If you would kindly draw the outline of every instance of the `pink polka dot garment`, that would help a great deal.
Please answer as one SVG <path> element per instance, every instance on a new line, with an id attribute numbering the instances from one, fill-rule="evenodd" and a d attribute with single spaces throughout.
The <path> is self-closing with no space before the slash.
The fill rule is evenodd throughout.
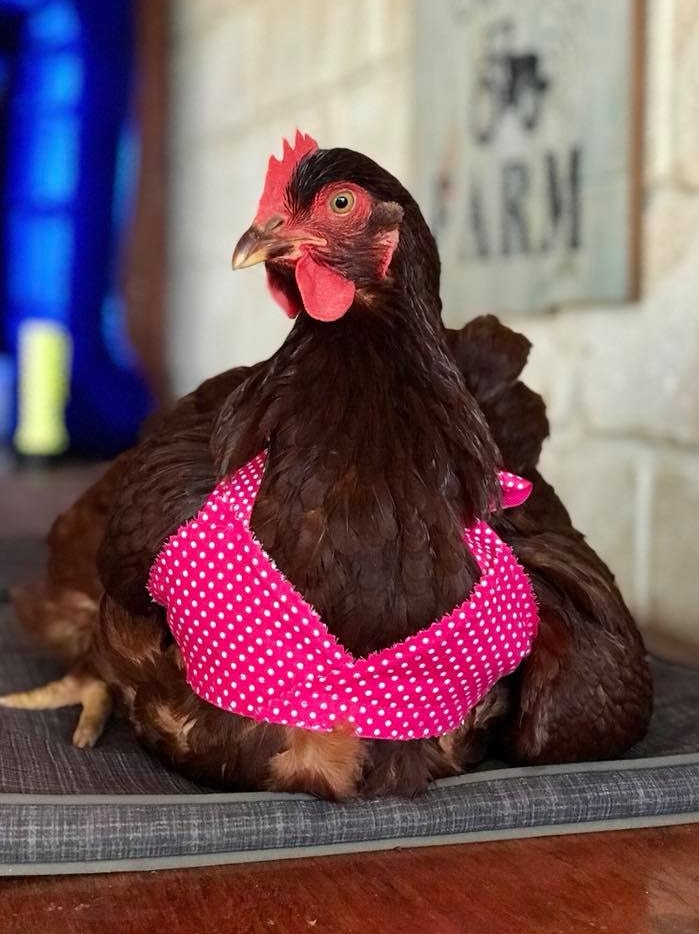
<path id="1" fill-rule="evenodd" d="M 465 530 L 465 540 L 482 573 L 467 599 L 448 614 L 408 639 L 363 658 L 355 658 L 334 638 L 316 612 L 281 573 L 253 535 L 249 522 L 264 472 L 265 454 L 260 455 L 232 476 L 221 481 L 195 518 L 181 527 L 165 544 L 151 568 L 148 586 L 152 598 L 167 609 L 167 620 L 183 656 L 188 683 L 201 698 L 224 710 L 253 719 L 325 732 L 347 725 L 360 737 L 401 740 L 440 736 L 456 728 L 497 680 L 514 670 L 530 652 L 538 623 L 537 607 L 530 582 L 511 550 L 483 520 Z M 517 506 L 528 497 L 532 484 L 504 471 L 500 476 L 505 507 Z"/>

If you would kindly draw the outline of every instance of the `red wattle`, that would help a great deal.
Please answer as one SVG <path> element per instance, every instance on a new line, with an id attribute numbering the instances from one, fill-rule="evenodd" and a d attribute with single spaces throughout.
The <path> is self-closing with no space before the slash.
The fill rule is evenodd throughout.
<path id="1" fill-rule="evenodd" d="M 353 282 L 314 260 L 307 253 L 298 260 L 295 270 L 296 281 L 306 310 L 311 317 L 323 321 L 334 321 L 343 316 L 351 307 L 355 294 L 355 286 Z"/>
<path id="2" fill-rule="evenodd" d="M 284 291 L 275 285 L 268 269 L 267 271 L 267 283 L 269 291 L 272 297 L 282 309 L 286 316 L 292 319 L 298 316 L 298 309 L 292 303 Z"/>

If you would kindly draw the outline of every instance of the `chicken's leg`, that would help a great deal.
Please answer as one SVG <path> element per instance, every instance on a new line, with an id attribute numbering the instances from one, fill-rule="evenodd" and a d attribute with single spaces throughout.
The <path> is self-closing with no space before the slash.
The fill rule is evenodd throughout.
<path id="1" fill-rule="evenodd" d="M 72 740 L 74 745 L 80 748 L 93 747 L 101 735 L 112 710 L 112 703 L 109 691 L 105 683 L 81 667 L 75 667 L 62 678 L 30 690 L 13 693 L 0 697 L 0 706 L 19 709 L 34 710 L 54 709 L 75 705 L 81 705 L 82 709 Z"/>

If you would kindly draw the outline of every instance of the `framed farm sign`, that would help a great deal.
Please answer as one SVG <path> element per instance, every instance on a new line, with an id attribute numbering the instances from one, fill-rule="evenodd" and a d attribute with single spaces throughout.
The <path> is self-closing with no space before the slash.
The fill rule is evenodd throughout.
<path id="1" fill-rule="evenodd" d="M 639 273 L 643 0 L 418 0 L 416 40 L 415 186 L 441 250 L 446 319 L 462 320 L 465 312 L 493 311 L 505 313 L 545 309 L 561 304 L 623 301 L 637 296 Z"/>

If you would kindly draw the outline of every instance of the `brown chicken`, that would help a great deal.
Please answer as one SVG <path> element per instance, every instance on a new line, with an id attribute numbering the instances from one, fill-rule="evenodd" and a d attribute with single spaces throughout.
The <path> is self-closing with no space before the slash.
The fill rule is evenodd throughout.
<path id="1" fill-rule="evenodd" d="M 287 340 L 267 362 L 230 371 L 208 381 L 151 424 L 142 443 L 115 461 L 103 478 L 55 522 L 49 536 L 50 558 L 45 580 L 13 593 L 19 616 L 64 653 L 71 671 L 62 681 L 4 699 L 4 704 L 37 708 L 80 702 L 83 708 L 74 741 L 87 746 L 98 738 L 114 699 L 145 745 L 196 782 L 229 789 L 301 790 L 328 797 L 421 792 L 430 780 L 464 771 L 492 753 L 510 762 L 531 764 L 617 757 L 644 734 L 650 717 L 652 690 L 641 639 L 608 570 L 572 525 L 566 509 L 535 469 L 548 428 L 542 400 L 518 381 L 530 344 L 490 316 L 476 319 L 457 332 L 442 326 L 437 247 L 415 201 L 397 180 L 365 156 L 345 149 L 320 150 L 298 135 L 296 149 L 271 164 L 257 218 L 235 250 L 234 267 L 265 261 L 271 293 L 295 321 Z M 463 540 L 463 526 L 483 516 L 511 547 L 531 578 L 539 602 L 540 626 L 532 652 L 512 676 L 501 679 L 455 731 L 439 738 L 411 741 L 361 740 L 344 728 L 326 734 L 258 722 L 209 706 L 190 689 L 164 613 L 145 590 L 149 570 L 165 539 L 199 510 L 217 483 L 267 447 L 268 460 L 251 527 L 269 555 L 349 651 L 358 657 L 407 638 L 462 602 L 478 577 L 477 567 Z M 498 496 L 497 470 L 502 466 L 533 481 L 533 493 L 522 507 L 491 513 Z"/>

